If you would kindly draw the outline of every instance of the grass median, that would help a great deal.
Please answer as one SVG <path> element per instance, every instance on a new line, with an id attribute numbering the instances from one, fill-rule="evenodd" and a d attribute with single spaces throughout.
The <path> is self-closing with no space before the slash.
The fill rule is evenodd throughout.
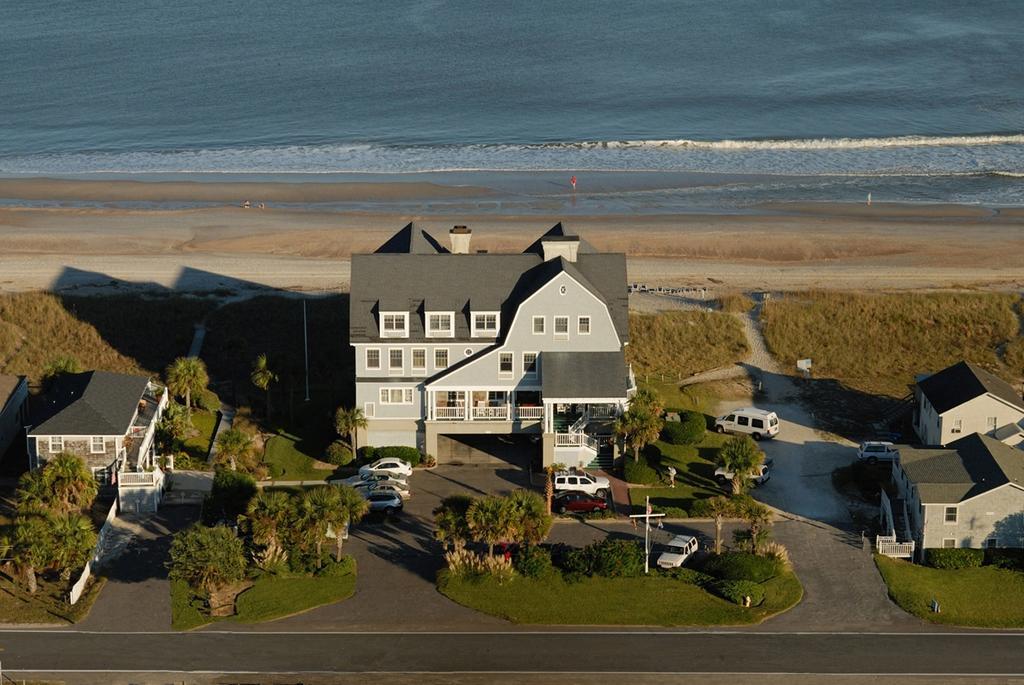
<path id="1" fill-rule="evenodd" d="M 937 569 L 914 564 L 907 561 L 876 555 L 875 561 L 888 587 L 889 596 L 904 610 L 929 622 L 972 627 L 1005 628 L 1024 628 L 1024 572 L 989 566 L 953 570 Z M 939 603 L 941 611 L 937 613 L 931 610 L 932 599 Z"/>

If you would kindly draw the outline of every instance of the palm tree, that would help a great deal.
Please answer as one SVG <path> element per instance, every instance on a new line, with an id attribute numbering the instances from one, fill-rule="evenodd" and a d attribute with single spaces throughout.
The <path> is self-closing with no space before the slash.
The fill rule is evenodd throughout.
<path id="1" fill-rule="evenodd" d="M 28 591 L 33 594 L 37 591 L 36 571 L 50 563 L 53 556 L 53 545 L 50 527 L 45 517 L 37 516 L 31 516 L 19 520 L 16 525 L 10 553 L 19 572 L 26 584 Z"/>
<path id="2" fill-rule="evenodd" d="M 307 544 L 312 543 L 316 551 L 316 563 L 318 569 L 322 566 L 322 548 L 329 527 L 339 532 L 345 520 L 340 510 L 341 498 L 339 488 L 325 485 L 312 488 L 306 491 L 301 498 L 299 504 L 299 525 L 303 539 Z"/>
<path id="3" fill-rule="evenodd" d="M 749 526 L 749 532 L 751 552 L 756 554 L 767 537 L 773 521 L 772 511 L 762 504 L 751 499 L 742 510 L 742 516 L 747 522 Z"/>
<path id="4" fill-rule="evenodd" d="M 565 469 L 565 465 L 560 463 L 554 463 L 545 468 L 546 475 L 545 492 L 545 497 L 548 513 L 552 512 L 554 492 L 554 482 L 555 474 Z"/>
<path id="5" fill-rule="evenodd" d="M 734 495 L 742 492 L 747 483 L 750 476 L 764 462 L 764 455 L 749 436 L 741 435 L 729 439 L 719 451 L 717 460 L 720 465 L 733 474 L 732 483 L 732 491 Z"/>
<path id="6" fill-rule="evenodd" d="M 511 536 L 516 541 L 526 546 L 539 544 L 547 538 L 553 523 L 553 519 L 543 498 L 535 492 L 520 489 L 513 492 L 506 498 L 506 504 L 509 510 Z"/>
<path id="7" fill-rule="evenodd" d="M 238 428 L 231 428 L 221 432 L 217 438 L 216 443 L 217 451 L 216 456 L 219 461 L 227 460 L 231 470 L 237 470 L 237 463 L 247 458 L 253 447 L 253 440 L 250 434 Z"/>
<path id="8" fill-rule="evenodd" d="M 278 375 L 270 369 L 266 353 L 262 353 L 257 358 L 252 371 L 250 375 L 250 379 L 254 386 L 265 392 L 266 398 L 266 412 L 268 421 L 271 414 L 271 395 L 270 391 L 271 385 L 279 380 Z"/>
<path id="9" fill-rule="evenodd" d="M 471 505 L 467 512 L 467 521 L 469 529 L 476 539 L 488 545 L 488 556 L 493 556 L 495 544 L 508 540 L 511 536 L 511 511 L 506 499 L 494 496 L 488 496 L 477 500 Z"/>
<path id="10" fill-rule="evenodd" d="M 47 512 L 52 505 L 52 492 L 43 478 L 43 469 L 37 469 L 23 473 L 19 479 L 17 491 L 18 508 L 19 512 L 27 514 L 41 514 Z"/>
<path id="11" fill-rule="evenodd" d="M 78 513 L 64 513 L 53 518 L 50 525 L 53 544 L 53 562 L 60 571 L 61 578 L 65 580 L 70 579 L 71 571 L 85 565 L 97 542 L 97 535 L 90 519 Z"/>
<path id="12" fill-rule="evenodd" d="M 282 542 L 283 533 L 295 515 L 293 500 L 286 492 L 261 490 L 250 500 L 246 512 L 240 518 L 251 533 L 255 543 L 264 547 L 264 551 L 259 556 L 258 563 L 263 569 L 276 563 L 286 561 L 287 552 Z"/>
<path id="13" fill-rule="evenodd" d="M 656 440 L 660 434 L 663 422 L 659 415 L 655 413 L 649 408 L 641 404 L 631 404 L 630 408 L 616 420 L 614 427 L 615 432 L 627 445 L 633 453 L 634 461 L 639 461 L 640 454 L 644 447 Z"/>
<path id="14" fill-rule="evenodd" d="M 347 408 L 343 407 L 339 407 L 335 415 L 335 424 L 336 430 L 341 437 L 348 437 L 349 441 L 349 446 L 354 456 L 357 455 L 358 447 L 357 441 L 359 429 L 367 429 L 368 423 L 362 409 L 358 407 Z"/>
<path id="15" fill-rule="evenodd" d="M 736 511 L 736 507 L 732 500 L 724 496 L 720 495 L 707 500 L 707 505 L 708 511 L 714 520 L 715 528 L 715 554 L 721 554 L 722 544 L 722 530 L 724 519 L 729 516 L 735 515 Z"/>
<path id="16" fill-rule="evenodd" d="M 42 470 L 42 480 L 52 493 L 53 501 L 56 509 L 63 513 L 88 509 L 97 495 L 98 487 L 94 477 L 81 458 L 76 455 L 64 452 L 55 456 Z"/>
<path id="17" fill-rule="evenodd" d="M 469 495 L 451 495 L 442 500 L 440 506 L 433 510 L 435 521 L 435 538 L 446 546 L 450 544 L 453 550 L 463 549 L 471 534 L 467 520 L 467 512 L 475 500 Z"/>
<path id="18" fill-rule="evenodd" d="M 197 395 L 205 389 L 210 381 L 205 364 L 202 360 L 196 357 L 179 357 L 166 368 L 166 376 L 169 388 L 176 396 L 185 396 L 185 407 L 191 412 L 193 395 Z"/>
<path id="19" fill-rule="evenodd" d="M 660 416 L 663 410 L 663 406 L 660 396 L 654 391 L 649 388 L 638 388 L 630 400 L 630 407 L 636 407 L 644 409 L 648 411 L 656 416 Z"/>
<path id="20" fill-rule="evenodd" d="M 341 514 L 341 524 L 333 526 L 336 542 L 335 561 L 340 562 L 343 542 L 343 530 L 345 526 L 349 526 L 359 522 L 365 516 L 369 509 L 369 505 L 365 497 L 353 488 L 343 485 L 337 486 L 339 497 L 339 505 L 338 509 Z"/>

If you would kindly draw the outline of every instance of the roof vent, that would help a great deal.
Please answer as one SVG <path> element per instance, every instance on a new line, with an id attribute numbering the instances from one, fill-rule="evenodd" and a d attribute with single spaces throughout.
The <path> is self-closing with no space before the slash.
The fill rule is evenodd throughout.
<path id="1" fill-rule="evenodd" d="M 449 232 L 452 254 L 468 254 L 470 251 L 470 244 L 472 233 L 470 229 L 464 225 L 456 225 Z"/>

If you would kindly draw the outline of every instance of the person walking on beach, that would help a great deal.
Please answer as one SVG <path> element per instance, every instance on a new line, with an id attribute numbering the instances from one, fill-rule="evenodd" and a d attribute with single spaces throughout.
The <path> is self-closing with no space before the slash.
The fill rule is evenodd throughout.
<path id="1" fill-rule="evenodd" d="M 570 180 L 570 183 L 572 187 L 573 191 L 576 191 L 577 179 L 575 175 L 573 175 Z"/>

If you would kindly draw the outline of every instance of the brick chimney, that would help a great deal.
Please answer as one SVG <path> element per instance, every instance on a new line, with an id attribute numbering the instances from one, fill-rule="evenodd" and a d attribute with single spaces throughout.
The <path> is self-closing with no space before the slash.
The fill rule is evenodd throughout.
<path id="1" fill-rule="evenodd" d="M 468 254 L 470 251 L 470 244 L 472 233 L 468 227 L 463 225 L 456 225 L 449 232 L 452 254 Z"/>

